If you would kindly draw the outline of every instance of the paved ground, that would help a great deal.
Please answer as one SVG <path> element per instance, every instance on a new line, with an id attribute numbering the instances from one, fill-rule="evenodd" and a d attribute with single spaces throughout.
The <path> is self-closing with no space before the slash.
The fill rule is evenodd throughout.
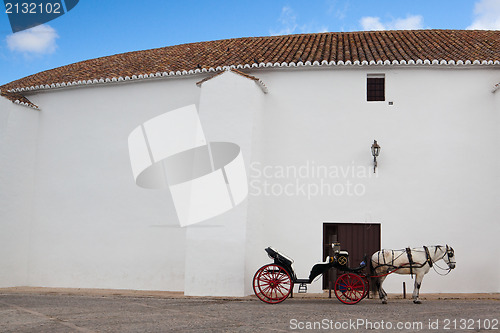
<path id="1" fill-rule="evenodd" d="M 288 332 L 292 331 L 349 332 L 383 332 L 387 331 L 402 332 L 472 332 L 483 331 L 485 327 L 495 328 L 494 332 L 500 331 L 500 295 L 424 295 L 422 305 L 415 305 L 410 300 L 390 299 L 387 305 L 380 304 L 378 300 L 369 299 L 352 306 L 342 304 L 335 299 L 329 299 L 324 295 L 301 295 L 276 305 L 264 304 L 254 297 L 234 298 L 190 298 L 178 293 L 88 290 L 54 290 L 30 288 L 24 290 L 14 289 L 0 289 L 0 332 L 195 332 Z"/>

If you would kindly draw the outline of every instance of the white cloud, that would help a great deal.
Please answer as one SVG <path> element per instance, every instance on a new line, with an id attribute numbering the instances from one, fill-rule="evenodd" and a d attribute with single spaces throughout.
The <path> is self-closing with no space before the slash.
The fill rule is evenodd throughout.
<path id="1" fill-rule="evenodd" d="M 296 15 L 292 8 L 288 6 L 284 6 L 282 9 L 278 22 L 282 25 L 279 31 L 275 32 L 271 32 L 272 35 L 279 35 L 290 34 L 294 33 L 297 27 L 297 22 Z"/>
<path id="2" fill-rule="evenodd" d="M 360 23 L 362 27 L 363 30 L 383 30 L 385 29 L 384 25 L 380 22 L 380 18 L 378 17 L 365 17 L 361 18 Z"/>
<path id="3" fill-rule="evenodd" d="M 475 3 L 474 14 L 475 19 L 471 25 L 466 29 L 494 30 L 500 30 L 500 1 L 496 0 L 481 0 Z"/>
<path id="4" fill-rule="evenodd" d="M 270 30 L 270 35 L 283 35 L 297 33 L 327 32 L 328 31 L 328 27 L 324 25 L 320 26 L 314 22 L 299 25 L 297 17 L 298 17 L 294 10 L 288 6 L 283 6 L 280 16 L 277 21 L 279 22 L 281 27 L 277 30 Z"/>
<path id="5" fill-rule="evenodd" d="M 12 51 L 34 54 L 46 54 L 53 53 L 56 49 L 56 39 L 59 37 L 55 29 L 48 25 L 40 25 L 35 27 L 12 34 L 7 36 L 6 40 L 8 48 Z"/>
<path id="6" fill-rule="evenodd" d="M 390 21 L 385 22 L 381 22 L 379 17 L 365 17 L 361 18 L 360 23 L 363 30 L 371 31 L 374 30 L 415 30 L 423 28 L 423 17 L 419 15 L 410 15 L 405 18 L 397 18 Z"/>
<path id="7" fill-rule="evenodd" d="M 422 29 L 423 27 L 423 17 L 419 15 L 414 15 L 416 16 L 408 16 L 407 18 L 403 19 L 399 18 L 395 20 L 394 19 L 393 26 L 389 28 L 391 29 L 402 30 L 411 30 Z"/>
<path id="8" fill-rule="evenodd" d="M 350 2 L 348 1 L 342 0 L 342 2 L 339 1 L 341 0 L 327 0 L 326 2 L 328 6 L 327 12 L 329 15 L 333 15 L 336 19 L 340 20 L 344 20 L 346 17 L 350 6 Z"/>

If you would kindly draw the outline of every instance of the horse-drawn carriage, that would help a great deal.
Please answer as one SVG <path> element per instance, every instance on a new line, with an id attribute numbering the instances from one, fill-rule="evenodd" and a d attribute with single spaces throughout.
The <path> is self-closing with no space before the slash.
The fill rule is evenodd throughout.
<path id="1" fill-rule="evenodd" d="M 358 267 L 353 268 L 349 267 L 349 255 L 347 251 L 341 251 L 339 243 L 333 243 L 334 255 L 326 258 L 325 262 L 316 264 L 312 267 L 309 277 L 305 279 L 297 278 L 293 268 L 293 260 L 271 247 L 265 249 L 268 255 L 275 262 L 262 266 L 255 274 L 253 280 L 253 290 L 257 297 L 264 302 L 272 304 L 280 303 L 293 294 L 294 285 L 299 284 L 298 293 L 307 292 L 307 285 L 312 283 L 318 277 L 332 268 L 336 268 L 342 272 L 335 281 L 333 290 L 338 300 L 345 304 L 356 304 L 368 295 L 370 286 L 369 279 L 374 279 L 380 298 L 385 304 L 387 300 L 387 295 L 382 287 L 382 283 L 387 275 L 394 273 L 415 275 L 415 288 L 413 294 L 414 303 L 420 303 L 418 296 L 421 283 L 423 277 L 437 261 L 443 259 L 448 265 L 448 272 L 455 267 L 454 250 L 450 247 L 437 246 L 423 247 L 423 249 L 383 250 L 374 253 L 370 259 L 368 273 L 363 271 L 367 266 L 366 257 Z"/>
<path id="2" fill-rule="evenodd" d="M 325 262 L 316 264 L 312 268 L 308 279 L 298 279 L 293 268 L 293 260 L 269 246 L 265 250 L 274 263 L 262 266 L 255 274 L 253 281 L 253 288 L 255 293 L 259 299 L 267 303 L 279 303 L 283 301 L 293 293 L 293 288 L 295 284 L 299 284 L 298 292 L 307 292 L 307 284 L 311 284 L 316 278 L 326 272 L 331 268 L 335 268 L 345 272 L 336 279 L 334 286 L 334 291 L 337 298 L 342 302 L 346 304 L 353 304 L 357 303 L 362 299 L 367 296 L 369 287 L 368 280 L 365 274 L 362 272 L 366 265 L 364 260 L 359 267 L 353 268 L 348 267 L 348 252 L 337 249 L 334 250 L 334 255 L 326 258 Z"/>

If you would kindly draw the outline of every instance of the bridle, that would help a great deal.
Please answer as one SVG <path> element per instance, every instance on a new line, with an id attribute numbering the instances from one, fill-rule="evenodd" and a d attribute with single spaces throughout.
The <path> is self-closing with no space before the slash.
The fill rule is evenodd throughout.
<path id="1" fill-rule="evenodd" d="M 449 274 L 453 268 L 450 267 L 450 264 L 453 264 L 453 267 L 455 267 L 456 263 L 452 258 L 454 258 L 454 252 L 453 248 L 446 245 L 446 250 L 444 254 L 439 259 L 434 261 L 433 263 L 433 267 L 436 272 L 438 274 L 443 276 Z M 445 258 L 443 257 L 447 256 L 448 261 L 447 266 L 448 264 L 448 268 L 443 268 L 436 264 L 435 262 Z M 443 271 L 446 271 L 446 273 L 442 274 L 437 271 L 435 267 L 436 267 Z"/>

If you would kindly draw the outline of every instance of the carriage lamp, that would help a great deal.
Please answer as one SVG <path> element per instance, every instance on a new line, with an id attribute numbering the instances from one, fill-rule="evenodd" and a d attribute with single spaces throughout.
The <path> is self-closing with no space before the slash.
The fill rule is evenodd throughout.
<path id="1" fill-rule="evenodd" d="M 376 140 L 375 139 L 371 147 L 372 154 L 374 158 L 374 173 L 376 172 L 377 162 L 377 158 L 379 155 L 381 147 L 378 144 Z"/>

